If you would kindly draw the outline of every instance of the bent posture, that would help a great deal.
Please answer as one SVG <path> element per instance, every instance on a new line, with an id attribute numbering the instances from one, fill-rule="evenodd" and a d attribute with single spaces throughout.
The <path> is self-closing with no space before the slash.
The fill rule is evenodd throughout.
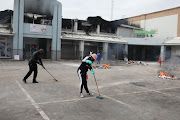
<path id="1" fill-rule="evenodd" d="M 38 71 L 37 68 L 37 64 L 39 64 L 44 68 L 46 67 L 44 67 L 41 59 L 41 55 L 45 52 L 43 51 L 45 50 L 41 49 L 38 51 L 34 52 L 30 60 L 29 61 L 28 66 L 29 64 L 29 71 L 26 75 L 23 80 L 25 84 L 26 83 L 28 83 L 26 81 L 28 78 L 32 73 L 33 72 L 34 72 L 33 81 L 33 83 L 38 83 L 36 80 L 37 75 Z"/>
<path id="2" fill-rule="evenodd" d="M 77 71 L 80 81 L 80 97 L 84 97 L 83 96 L 82 92 L 83 88 L 84 87 L 88 95 L 91 95 L 88 89 L 87 82 L 87 75 L 88 69 L 91 70 L 91 71 L 94 76 L 95 73 L 91 65 L 92 65 L 93 61 L 97 60 L 97 55 L 95 54 L 90 55 L 92 56 L 88 56 L 83 59 L 81 64 Z"/>

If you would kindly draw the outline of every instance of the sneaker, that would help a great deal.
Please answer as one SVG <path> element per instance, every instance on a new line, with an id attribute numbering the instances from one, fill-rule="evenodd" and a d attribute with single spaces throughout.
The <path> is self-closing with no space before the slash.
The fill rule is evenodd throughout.
<path id="1" fill-rule="evenodd" d="M 91 96 L 95 94 L 93 93 L 87 93 L 87 95 Z"/>
<path id="2" fill-rule="evenodd" d="M 82 93 L 80 93 L 80 97 L 83 98 L 84 97 Z"/>
<path id="3" fill-rule="evenodd" d="M 21 80 L 25 83 L 27 83 L 25 79 Z"/>
<path id="4" fill-rule="evenodd" d="M 35 80 L 33 80 L 33 83 L 39 83 Z"/>

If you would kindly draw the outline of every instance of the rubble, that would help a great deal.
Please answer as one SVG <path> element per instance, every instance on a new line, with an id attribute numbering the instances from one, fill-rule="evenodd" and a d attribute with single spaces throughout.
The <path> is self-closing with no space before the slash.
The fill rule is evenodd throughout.
<path id="1" fill-rule="evenodd" d="M 128 64 L 132 64 L 141 65 L 149 65 L 145 62 L 141 61 L 134 61 L 130 60 L 129 62 L 128 60 Z"/>

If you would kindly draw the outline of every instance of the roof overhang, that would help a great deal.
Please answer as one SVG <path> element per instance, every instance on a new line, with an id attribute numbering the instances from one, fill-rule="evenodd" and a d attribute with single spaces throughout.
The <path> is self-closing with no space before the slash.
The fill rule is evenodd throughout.
<path id="1" fill-rule="evenodd" d="M 174 38 L 164 42 L 163 45 L 180 45 L 180 37 L 175 37 L 177 38 Z"/>
<path id="2" fill-rule="evenodd" d="M 82 34 L 84 35 L 78 34 L 73 34 L 63 33 L 62 35 L 62 39 L 71 40 L 79 40 L 88 41 L 97 42 L 101 42 L 116 43 L 123 44 L 127 44 L 127 41 L 121 38 L 115 37 L 110 37 L 102 36 L 92 35 L 90 36 L 86 35 Z"/>
<path id="3" fill-rule="evenodd" d="M 13 33 L 1 33 L 0 31 L 0 35 L 7 36 L 13 36 L 15 34 Z"/>

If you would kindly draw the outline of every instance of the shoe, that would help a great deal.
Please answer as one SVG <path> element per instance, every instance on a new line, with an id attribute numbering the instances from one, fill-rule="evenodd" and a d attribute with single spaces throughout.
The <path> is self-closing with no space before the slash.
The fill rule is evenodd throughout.
<path id="1" fill-rule="evenodd" d="M 82 93 L 80 93 L 80 97 L 83 98 L 84 97 Z"/>
<path id="2" fill-rule="evenodd" d="M 87 93 L 87 95 L 91 96 L 95 94 L 93 93 Z"/>
<path id="3" fill-rule="evenodd" d="M 25 83 L 27 83 L 25 79 L 21 80 Z"/>
<path id="4" fill-rule="evenodd" d="M 35 80 L 33 80 L 33 83 L 39 83 Z"/>

